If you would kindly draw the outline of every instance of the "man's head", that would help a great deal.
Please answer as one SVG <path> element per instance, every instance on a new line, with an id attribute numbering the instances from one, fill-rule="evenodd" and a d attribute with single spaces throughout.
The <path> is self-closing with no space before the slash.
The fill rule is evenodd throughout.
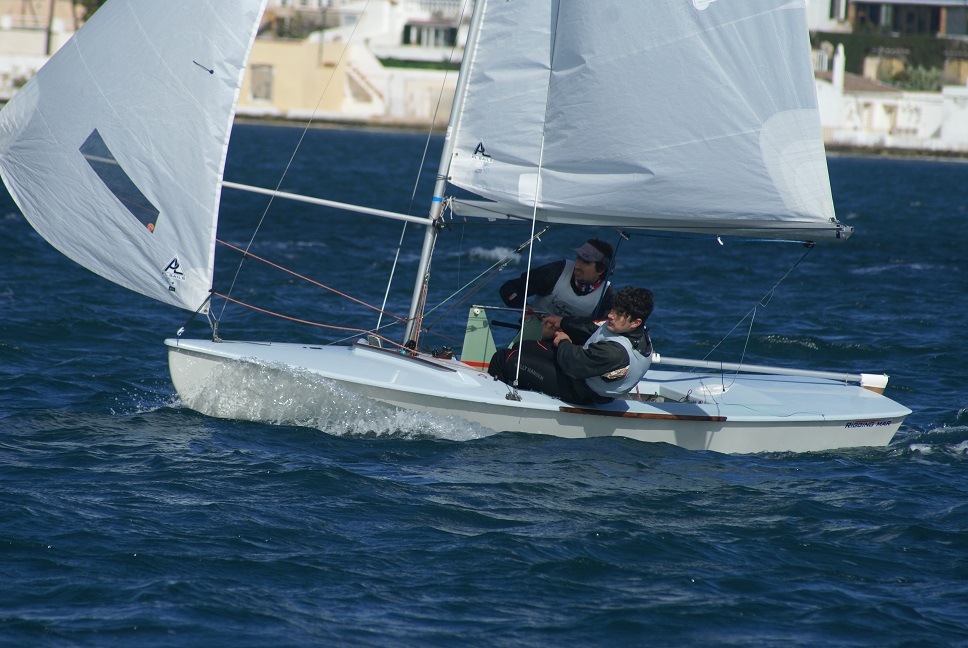
<path id="1" fill-rule="evenodd" d="M 579 248 L 575 250 L 576 256 L 574 279 L 581 283 L 594 283 L 600 280 L 610 265 L 614 250 L 611 244 L 599 239 L 589 239 Z"/>
<path id="2" fill-rule="evenodd" d="M 613 307 L 607 316 L 608 322 L 607 327 L 610 331 L 624 333 L 642 326 L 651 314 L 654 307 L 654 299 L 651 291 L 643 288 L 625 287 L 618 292 L 613 303 Z"/>

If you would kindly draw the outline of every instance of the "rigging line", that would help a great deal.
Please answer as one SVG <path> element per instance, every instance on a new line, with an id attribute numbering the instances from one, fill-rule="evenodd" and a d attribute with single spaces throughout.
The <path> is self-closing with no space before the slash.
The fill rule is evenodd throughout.
<path id="1" fill-rule="evenodd" d="M 412 338 L 415 330 L 419 330 L 424 315 L 426 288 L 432 259 L 431 255 L 440 230 L 444 223 L 441 215 L 447 182 L 456 148 L 456 137 L 450 137 L 450 133 L 459 133 L 468 89 L 468 75 L 464 72 L 469 72 L 473 64 L 480 41 L 485 3 L 483 0 L 474 7 L 461 63 L 461 72 L 458 76 L 447 129 L 448 136 L 444 138 L 429 214 L 430 225 L 425 228 L 423 242 L 408 313 L 410 319 L 404 336 Z"/>
<path id="2" fill-rule="evenodd" d="M 444 76 L 432 119 L 418 168 L 408 208 L 406 214 L 412 215 L 420 180 L 420 176 L 428 155 L 431 140 L 439 111 L 441 100 L 449 71 L 448 69 Z M 404 222 L 386 287 L 381 310 L 385 309 L 400 256 L 405 238 L 408 223 Z M 382 326 L 382 312 L 377 323 L 377 331 Z M 453 61 L 453 55 L 456 50 L 456 41 L 450 55 L 450 60 Z M 463 7 L 460 15 L 463 16 Z"/>
<path id="3" fill-rule="evenodd" d="M 438 331 L 427 328 L 423 328 L 422 331 L 428 336 L 433 336 L 451 344 L 457 346 L 462 340 L 457 339 L 452 336 L 442 333 Z"/>
<path id="4" fill-rule="evenodd" d="M 202 311 L 210 304 L 212 296 L 212 292 L 210 289 L 209 293 L 200 305 L 189 317 L 184 324 L 180 327 L 176 333 L 176 337 L 181 337 L 187 328 Z M 209 311 L 205 311 L 206 316 L 210 318 Z"/>
<path id="5" fill-rule="evenodd" d="M 623 240 L 629 240 L 629 235 L 625 232 L 618 229 L 619 238 L 615 246 L 607 268 L 604 275 L 605 281 L 605 286 L 601 294 L 593 312 L 593 317 L 597 314 L 604 299 L 605 295 L 608 290 L 611 279 L 618 255 L 620 245 Z"/>
<path id="6" fill-rule="evenodd" d="M 456 346 L 461 342 L 461 340 L 437 331 L 425 327 L 424 332 L 429 335 L 432 335 Z M 338 345 L 357 337 L 355 334 L 326 343 L 329 345 Z M 390 327 L 397 326 L 400 322 L 392 322 L 377 329 L 373 329 L 372 332 L 379 331 Z M 402 349 L 408 348 L 396 342 L 394 344 Z M 382 339 L 386 339 L 381 336 L 377 336 Z M 411 350 L 407 349 L 409 353 Z"/>
<path id="7" fill-rule="evenodd" d="M 425 313 L 425 316 L 433 313 L 446 303 L 455 297 L 489 273 L 492 275 L 483 281 L 473 290 L 464 295 L 451 307 L 439 315 L 431 324 L 435 325 L 455 308 L 462 303 L 479 292 L 510 263 L 511 258 L 522 251 L 534 240 L 540 240 L 540 236 L 551 227 L 546 225 L 542 230 L 525 241 L 512 251 L 473 278 L 449 296 L 444 299 L 431 309 Z M 497 268 L 496 272 L 491 272 Z"/>
<path id="8" fill-rule="evenodd" d="M 428 155 L 430 144 L 439 112 L 441 101 L 449 72 L 446 69 L 441 85 L 434 112 L 416 175 L 407 214 L 412 215 L 417 192 L 419 187 L 420 176 Z M 404 222 L 402 229 L 384 296 L 381 310 L 385 310 L 396 269 L 402 249 L 408 223 Z M 448 59 L 453 62 L 453 56 L 456 51 L 456 40 Z M 382 326 L 382 311 L 377 323 L 377 331 Z M 458 25 L 463 17 L 465 4 L 462 7 Z"/>
<path id="9" fill-rule="evenodd" d="M 404 222 L 401 232 L 390 273 L 387 283 L 381 306 L 378 312 L 380 312 L 377 323 L 376 330 L 380 329 L 382 325 L 382 320 L 388 300 L 395 272 L 402 249 L 403 243 L 407 229 L 408 223 Z"/>
<path id="10" fill-rule="evenodd" d="M 772 299 L 778 287 L 800 264 L 812 250 L 815 244 L 807 244 L 807 249 L 791 266 L 784 274 L 767 292 L 730 330 L 703 358 L 704 361 L 708 359 L 732 334 L 748 317 L 750 320 L 748 336 L 751 336 L 754 318 L 758 308 L 761 306 L 765 308 Z M 740 365 L 745 360 L 746 346 L 740 359 Z"/>
<path id="11" fill-rule="evenodd" d="M 430 145 L 439 113 L 444 92 L 450 72 L 449 68 L 444 74 L 440 87 L 438 97 L 433 114 L 415 180 L 408 209 L 407 214 L 412 215 L 420 180 L 421 173 L 428 155 Z M 404 222 L 387 285 L 381 310 L 385 309 L 398 263 L 407 229 L 407 223 Z M 458 24 L 462 23 L 468 4 L 465 0 L 461 7 L 458 19 Z M 453 63 L 455 54 L 457 50 L 457 42 L 456 38 L 448 58 L 449 63 Z M 377 323 L 378 330 L 382 322 L 382 314 Z M 418 316 L 417 321 L 421 320 L 423 316 Z"/>
<path id="12" fill-rule="evenodd" d="M 757 308 L 755 306 L 750 315 L 750 325 L 748 329 L 746 339 L 744 342 L 744 346 L 740 358 L 740 363 L 744 362 L 747 350 L 752 337 L 752 332 L 757 312 Z M 738 372 L 734 372 L 733 377 L 733 381 L 731 381 L 730 386 L 735 382 L 735 378 Z M 723 386 L 725 390 L 725 381 L 723 381 Z"/>
<path id="13" fill-rule="evenodd" d="M 752 337 L 752 332 L 759 302 L 741 321 L 745 320 L 748 316 L 750 319 L 750 323 L 742 352 L 741 351 L 739 365 L 743 364 L 748 347 Z M 732 378 L 727 386 L 726 380 L 726 372 L 720 369 L 719 377 L 721 386 L 724 392 L 730 388 L 734 383 L 739 372 L 739 368 L 731 374 Z M 709 358 L 709 353 L 702 359 L 705 360 Z M 711 395 L 708 397 L 715 401 L 714 397 Z M 699 383 L 703 383 L 702 378 Z"/>
<path id="14" fill-rule="evenodd" d="M 460 228 L 460 235 L 458 248 L 456 281 L 457 285 L 460 285 L 462 272 L 463 268 L 464 248 L 466 233 L 466 228 L 462 226 Z"/>
<path id="15" fill-rule="evenodd" d="M 531 231 L 532 241 L 535 235 L 538 207 L 538 201 L 541 194 L 541 185 L 545 140 L 546 136 L 548 105 L 550 94 L 557 38 L 557 29 L 560 16 L 560 8 L 555 7 L 554 11 L 553 26 L 551 37 L 545 106 L 542 118 L 542 131 L 539 146 L 539 155 L 536 173 L 532 216 L 531 221 Z M 518 337 L 520 346 L 524 343 L 524 331 L 526 322 L 528 305 L 527 300 L 529 288 L 530 272 L 532 266 L 533 252 L 533 242 L 528 248 L 528 255 L 527 272 L 525 278 L 524 294 L 521 312 L 521 322 Z M 507 396 L 512 400 L 522 400 L 516 392 L 520 377 L 522 353 L 518 353 L 515 372 L 514 386 L 514 393 Z"/>
<path id="16" fill-rule="evenodd" d="M 300 148 L 313 122 L 317 111 L 327 91 L 335 76 L 335 72 L 343 61 L 349 48 L 345 47 L 338 58 L 333 72 L 330 76 L 319 95 L 317 101 L 309 118 L 306 122 L 298 140 L 274 188 L 278 192 L 291 167 Z M 237 282 L 245 260 L 273 204 L 275 197 L 271 196 L 257 224 L 238 264 L 229 287 L 228 294 L 232 293 Z M 358 26 L 361 20 L 355 23 L 347 41 L 347 45 L 352 41 Z M 366 0 L 361 15 L 361 19 L 366 13 L 370 0 Z M 223 304 L 222 308 L 216 320 L 221 319 L 227 304 Z M 321 48 L 325 43 L 321 42 Z"/>
<path id="17" fill-rule="evenodd" d="M 372 332 L 366 329 L 352 327 L 329 325 L 284 315 L 280 313 L 259 307 L 253 305 L 217 292 L 213 292 L 213 295 L 220 297 L 227 301 L 246 308 L 265 314 L 296 323 L 304 324 L 316 327 L 334 330 L 352 331 L 357 333 L 372 334 Z M 402 349 L 404 348 L 402 345 L 379 335 L 375 335 L 376 337 Z"/>
<path id="18" fill-rule="evenodd" d="M 405 318 L 383 311 L 372 305 L 298 273 L 252 253 L 249 253 L 236 246 L 216 238 L 218 243 L 243 254 L 254 260 L 264 263 L 279 270 L 345 298 L 346 298 L 367 308 L 380 311 L 381 315 L 385 314 L 399 321 L 407 321 Z"/>
<path id="19" fill-rule="evenodd" d="M 473 289 L 462 295 L 462 291 L 475 282 L 481 275 L 466 284 L 441 301 L 441 302 L 425 313 L 425 317 L 433 313 L 446 303 L 459 295 L 462 296 L 456 302 L 443 312 L 432 322 L 426 326 L 428 330 L 437 324 L 457 307 L 468 299 L 478 294 L 483 287 L 487 286 L 492 279 L 497 275 L 495 273 L 477 285 Z"/>
<path id="20" fill-rule="evenodd" d="M 354 334 L 326 343 L 329 345 L 339 345 L 344 343 L 358 336 Z M 401 322 L 390 322 L 372 330 L 367 332 L 375 332 L 398 325 Z M 403 346 L 398 343 L 394 343 L 395 346 Z M 381 337 L 381 339 L 387 339 L 385 338 Z"/>
<path id="21" fill-rule="evenodd" d="M 456 308 L 479 293 L 498 273 L 494 273 L 488 278 L 480 283 L 472 290 L 462 295 L 459 299 L 429 324 L 425 326 L 425 330 L 429 331 Z M 433 313 L 446 303 L 457 296 L 477 279 L 477 278 L 456 291 L 446 298 L 433 308 L 425 313 L 425 317 Z"/>
<path id="22" fill-rule="evenodd" d="M 407 213 L 410 214 L 413 208 L 419 183 L 420 175 L 428 155 L 430 145 L 439 113 L 444 93 L 451 70 L 446 69 L 441 82 L 437 100 L 429 129 L 413 189 L 411 197 L 410 206 Z M 462 24 L 468 2 L 461 3 L 461 9 L 458 18 L 458 25 Z M 448 62 L 453 64 L 454 60 L 454 56 L 457 50 L 457 40 L 455 37 L 455 42 L 448 57 Z"/>

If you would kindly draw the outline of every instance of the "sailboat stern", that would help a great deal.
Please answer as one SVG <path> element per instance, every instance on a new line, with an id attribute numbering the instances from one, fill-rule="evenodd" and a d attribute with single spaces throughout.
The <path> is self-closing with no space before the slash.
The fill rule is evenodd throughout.
<path id="1" fill-rule="evenodd" d="M 860 386 L 878 394 L 883 394 L 889 380 L 889 376 L 882 374 L 861 374 Z"/>

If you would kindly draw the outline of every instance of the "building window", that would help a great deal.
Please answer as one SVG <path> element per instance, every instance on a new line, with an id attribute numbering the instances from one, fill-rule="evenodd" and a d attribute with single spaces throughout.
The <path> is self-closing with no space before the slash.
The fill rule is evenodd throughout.
<path id="1" fill-rule="evenodd" d="M 904 4 L 855 2 L 856 27 L 866 30 L 907 34 L 937 35 L 941 28 L 941 8 L 937 6 L 926 6 L 918 4 Z"/>
<path id="2" fill-rule="evenodd" d="M 254 65 L 250 67 L 252 74 L 251 92 L 253 100 L 264 100 L 269 101 L 272 99 L 273 69 L 272 65 Z"/>
<path id="3" fill-rule="evenodd" d="M 830 2 L 829 17 L 830 18 L 836 21 L 844 21 L 846 13 L 845 9 L 846 7 L 846 0 L 833 0 Z"/>
<path id="4" fill-rule="evenodd" d="M 968 8 L 964 7 L 948 7 L 945 21 L 946 29 L 946 35 L 951 36 L 963 36 L 968 35 Z"/>
<path id="5" fill-rule="evenodd" d="M 458 28 L 449 25 L 409 23 L 404 28 L 402 41 L 404 45 L 415 45 L 425 47 L 452 47 L 456 45 Z"/>

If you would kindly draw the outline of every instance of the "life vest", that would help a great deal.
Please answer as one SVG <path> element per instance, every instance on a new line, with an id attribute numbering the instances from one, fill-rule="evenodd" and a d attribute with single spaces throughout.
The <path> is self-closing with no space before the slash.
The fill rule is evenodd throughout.
<path id="1" fill-rule="evenodd" d="M 532 303 L 532 309 L 550 314 L 564 316 L 576 316 L 593 317 L 594 313 L 600 302 L 602 295 L 610 283 L 604 281 L 592 292 L 580 295 L 576 294 L 571 284 L 574 268 L 574 260 L 565 261 L 563 270 L 551 292 L 547 295 L 537 296 Z"/>
<path id="2" fill-rule="evenodd" d="M 623 334 L 610 332 L 604 324 L 590 336 L 583 348 L 587 349 L 593 343 L 606 341 L 619 343 L 626 349 L 630 361 L 627 366 L 607 373 L 602 376 L 596 376 L 585 379 L 586 384 L 596 393 L 603 397 L 612 398 L 620 397 L 631 391 L 642 378 L 650 367 L 651 363 L 651 355 L 643 356 L 638 350 L 634 348 L 630 339 Z"/>

